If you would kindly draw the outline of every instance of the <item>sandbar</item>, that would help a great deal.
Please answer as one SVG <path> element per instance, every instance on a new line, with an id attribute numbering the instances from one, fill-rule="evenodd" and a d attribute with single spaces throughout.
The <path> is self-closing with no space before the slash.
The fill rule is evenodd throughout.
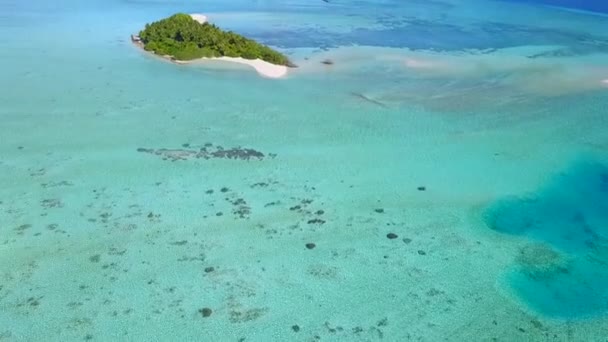
<path id="1" fill-rule="evenodd" d="M 259 75 L 269 78 L 281 78 L 286 76 L 288 72 L 288 67 L 283 65 L 278 65 L 274 64 L 258 59 L 251 60 L 240 57 L 230 57 L 222 56 L 224 57 L 205 58 L 197 59 L 189 61 L 175 61 L 184 64 L 191 63 L 199 61 L 217 61 L 234 63 L 244 65 L 251 67 L 257 71 Z"/>
<path id="2" fill-rule="evenodd" d="M 431 61 L 422 59 L 406 58 L 405 61 L 405 65 L 410 68 L 423 69 L 429 69 L 437 67 L 436 63 L 432 62 Z"/>
<path id="3" fill-rule="evenodd" d="M 608 86 L 608 79 L 605 79 L 601 81 L 602 84 L 606 86 Z"/>
<path id="4" fill-rule="evenodd" d="M 170 56 L 161 56 L 164 58 L 178 64 L 188 64 L 214 62 L 225 62 L 249 66 L 256 70 L 258 74 L 264 77 L 273 79 L 285 77 L 288 72 L 288 67 L 283 65 L 277 65 L 258 59 L 251 60 L 240 57 L 229 57 L 225 56 L 219 57 L 204 57 L 202 58 L 184 61 L 175 59 Z"/>

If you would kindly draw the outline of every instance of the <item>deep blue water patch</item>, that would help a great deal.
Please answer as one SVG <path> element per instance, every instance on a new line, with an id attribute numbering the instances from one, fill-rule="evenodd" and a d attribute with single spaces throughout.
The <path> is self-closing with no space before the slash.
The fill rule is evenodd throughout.
<path id="1" fill-rule="evenodd" d="M 573 56 L 608 52 L 608 40 L 599 36 L 573 33 L 566 30 L 560 31 L 525 26 L 483 22 L 465 27 L 433 21 L 422 20 L 408 17 L 390 17 L 385 15 L 377 19 L 380 28 L 354 28 L 349 32 L 341 33 L 329 32 L 321 28 L 311 29 L 292 29 L 265 31 L 249 31 L 248 35 L 266 44 L 283 48 L 319 47 L 326 48 L 355 45 L 401 48 L 408 48 L 414 50 L 457 51 L 474 49 L 481 50 L 509 48 L 526 45 L 559 45 L 564 47 L 559 50 L 528 57 L 550 57 Z"/>
<path id="2" fill-rule="evenodd" d="M 509 284 L 522 299 L 533 309 L 547 316 L 570 319 L 608 315 L 608 167 L 600 163 L 588 162 L 580 162 L 550 180 L 548 184 L 534 193 L 524 196 L 501 199 L 489 206 L 484 213 L 484 220 L 489 228 L 502 233 L 527 237 L 531 242 L 521 250 L 514 266 L 507 277 Z"/>
<path id="3" fill-rule="evenodd" d="M 206 12 L 241 12 L 248 11 L 272 13 L 276 16 L 308 13 L 319 16 L 319 24 L 311 28 L 307 18 L 300 22 L 297 16 L 291 16 L 297 21 L 280 29 L 264 29 L 265 25 L 255 24 L 248 27 L 225 27 L 269 45 L 285 49 L 314 47 L 326 49 L 342 46 L 361 45 L 381 47 L 408 48 L 414 50 L 455 51 L 472 50 L 488 50 L 531 45 L 562 46 L 559 50 L 546 52 L 529 57 L 552 57 L 575 56 L 608 52 L 608 41 L 603 34 L 582 34 L 578 30 L 565 27 L 561 29 L 549 29 L 530 23 L 526 25 L 512 25 L 495 22 L 488 18 L 481 16 L 474 21 L 464 25 L 450 19 L 450 13 L 453 8 L 463 6 L 452 1 L 409 0 L 405 2 L 396 0 L 382 1 L 335 1 L 325 2 L 320 0 L 309 2 L 299 0 L 281 1 L 258 1 L 234 0 L 229 2 L 218 0 L 178 0 L 169 2 L 160 0 L 112 0 L 136 8 L 156 8 L 159 18 L 176 12 L 197 12 L 204 8 Z M 321 17 L 325 14 L 335 16 L 362 18 L 375 22 L 374 27 L 354 26 L 347 32 L 336 32 L 324 25 Z M 425 19 L 421 18 L 420 13 L 436 14 Z M 540 0 L 521 0 L 520 2 L 540 3 Z M 92 0 L 96 3 L 106 4 L 108 1 Z M 571 0 L 575 3 L 582 0 Z M 557 2 L 561 0 L 546 0 Z"/>
<path id="4" fill-rule="evenodd" d="M 608 13 L 608 3 L 604 0 L 501 0 L 503 1 L 545 5 L 562 7 L 580 10 L 582 10 L 600 13 Z"/>

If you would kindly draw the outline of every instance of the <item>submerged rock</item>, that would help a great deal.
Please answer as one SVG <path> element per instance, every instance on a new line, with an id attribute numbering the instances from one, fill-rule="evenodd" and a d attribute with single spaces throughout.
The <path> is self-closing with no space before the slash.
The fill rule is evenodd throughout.
<path id="1" fill-rule="evenodd" d="M 205 318 L 206 318 L 212 315 L 212 309 L 205 307 L 206 308 L 199 309 L 199 313 Z"/>

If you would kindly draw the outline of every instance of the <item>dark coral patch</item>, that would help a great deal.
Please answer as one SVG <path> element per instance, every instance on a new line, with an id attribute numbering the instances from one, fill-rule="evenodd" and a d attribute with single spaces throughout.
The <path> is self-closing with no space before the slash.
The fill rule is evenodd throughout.
<path id="1" fill-rule="evenodd" d="M 260 160 L 264 159 L 265 154 L 261 152 L 251 148 L 233 147 L 235 148 L 225 149 L 219 145 L 215 147 L 206 145 L 199 149 L 189 149 L 189 145 L 182 148 L 172 149 L 160 148 L 162 149 L 138 148 L 136 152 L 152 154 L 160 157 L 164 160 L 174 161 L 196 159 L 220 159 L 243 160 L 250 160 L 255 159 Z"/>
<path id="2" fill-rule="evenodd" d="M 206 308 L 199 309 L 199 313 L 204 317 L 206 318 L 211 316 L 213 311 L 212 310 L 212 309 L 205 307 Z"/>

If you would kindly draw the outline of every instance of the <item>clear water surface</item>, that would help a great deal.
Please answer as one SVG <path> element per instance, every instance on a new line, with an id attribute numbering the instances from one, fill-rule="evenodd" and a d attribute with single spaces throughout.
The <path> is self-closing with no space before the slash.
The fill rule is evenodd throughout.
<path id="1" fill-rule="evenodd" d="M 608 334 L 608 83 L 608 20 L 604 3 L 590 2 L 458 0 L 200 1 L 90 0 L 33 1 L 0 0 L 0 341 L 318 341 L 605 341 Z M 149 22 L 177 12 L 204 13 L 215 23 L 280 49 L 300 65 L 283 80 L 264 79 L 249 69 L 211 63 L 180 67 L 147 55 L 132 46 L 128 37 Z"/>

